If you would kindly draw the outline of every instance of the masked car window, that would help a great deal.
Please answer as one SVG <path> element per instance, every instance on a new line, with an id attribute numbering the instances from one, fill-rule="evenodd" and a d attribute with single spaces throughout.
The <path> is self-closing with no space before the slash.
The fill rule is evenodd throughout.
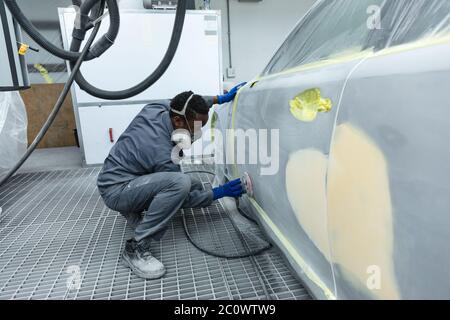
<path id="1" fill-rule="evenodd" d="M 376 9 L 382 5 L 383 0 L 327 0 L 319 3 L 299 24 L 289 36 L 278 52 L 275 55 L 263 73 L 265 75 L 277 73 L 290 68 L 313 62 L 330 59 L 330 58 L 345 54 L 362 51 L 366 47 L 369 37 L 370 32 L 376 27 L 377 15 Z"/>
<path id="2" fill-rule="evenodd" d="M 380 44 L 384 47 L 390 47 L 410 43 L 424 39 L 435 37 L 449 36 L 450 32 L 450 0 L 397 0 L 395 1 L 388 1 L 381 14 L 381 29 L 375 31 L 374 36 L 378 36 L 385 40 Z"/>
<path id="3" fill-rule="evenodd" d="M 290 35 L 272 59 L 262 75 L 268 75 L 280 72 L 295 67 L 314 62 L 332 59 L 341 56 L 360 52 L 369 49 L 377 50 L 413 42 L 431 37 L 438 37 L 450 35 L 450 0 L 324 0 L 319 3 L 298 25 Z"/>

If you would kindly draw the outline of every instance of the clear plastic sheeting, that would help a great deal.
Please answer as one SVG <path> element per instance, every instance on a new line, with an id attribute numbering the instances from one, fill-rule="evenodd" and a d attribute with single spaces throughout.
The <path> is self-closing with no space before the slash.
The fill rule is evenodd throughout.
<path id="1" fill-rule="evenodd" d="M 450 0 L 320 0 L 315 6 L 295 28 L 273 58 L 262 74 L 263 76 L 277 73 L 300 66 L 316 62 L 334 59 L 360 53 L 367 50 L 371 52 L 391 47 L 423 40 L 429 38 L 441 37 L 450 35 Z"/>
<path id="2" fill-rule="evenodd" d="M 0 92 L 0 177 L 6 173 L 21 157 L 26 152 L 27 146 L 27 115 L 24 103 L 19 93 L 17 92 Z"/>
<path id="3" fill-rule="evenodd" d="M 255 217 L 273 243 L 280 248 L 298 276 L 317 299 L 449 299 L 450 280 L 448 273 L 450 258 L 448 254 L 450 191 L 450 151 L 446 146 L 450 130 L 448 115 L 450 72 L 450 0 L 337 0 L 319 0 L 295 29 L 270 63 L 263 77 L 259 77 L 240 90 L 229 113 L 219 110 L 218 128 L 232 132 L 222 149 L 228 160 L 222 171 L 237 179 L 246 173 L 252 178 L 253 196 L 244 195 L 240 204 Z M 271 174 L 262 174 L 270 162 Z"/>
<path id="4" fill-rule="evenodd" d="M 385 48 L 413 42 L 428 38 L 447 36 L 450 34 L 450 0 L 397 0 L 395 1 L 387 1 L 381 13 L 381 23 L 382 29 L 376 32 L 381 34 L 386 41 L 382 43 Z"/>

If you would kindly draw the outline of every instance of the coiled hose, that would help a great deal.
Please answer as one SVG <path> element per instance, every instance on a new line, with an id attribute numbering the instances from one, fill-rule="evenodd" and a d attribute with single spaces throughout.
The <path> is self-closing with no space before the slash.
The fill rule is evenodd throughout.
<path id="1" fill-rule="evenodd" d="M 258 279 L 264 292 L 264 294 L 267 300 L 272 300 L 272 297 L 268 291 L 267 285 L 263 279 L 263 275 L 262 271 L 256 261 L 255 256 L 258 255 L 272 247 L 270 243 L 266 246 L 260 249 L 252 251 L 249 247 L 242 233 L 236 224 L 227 211 L 225 211 L 227 216 L 236 232 L 246 252 L 245 254 L 230 255 L 226 255 L 206 249 L 200 245 L 193 239 L 188 230 L 187 222 L 184 213 L 182 214 L 183 228 L 186 236 L 191 243 L 195 247 L 202 252 L 211 256 L 228 259 L 234 259 L 249 258 L 255 270 L 258 274 Z M 194 170 L 190 171 L 184 171 L 185 174 L 202 173 L 213 175 L 217 175 L 214 172 L 205 170 Z M 252 219 L 240 209 L 237 200 L 237 207 L 240 214 L 251 221 L 256 222 Z"/>
<path id="2" fill-rule="evenodd" d="M 80 26 L 73 28 L 73 40 L 71 46 L 71 51 L 67 51 L 54 45 L 44 37 L 40 33 L 24 15 L 17 4 L 15 0 L 4 0 L 5 3 L 13 16 L 24 30 L 33 40 L 50 53 L 58 57 L 71 62 L 72 71 L 66 84 L 59 98 L 47 120 L 25 154 L 0 182 L 1 187 L 22 166 L 43 138 L 56 117 L 69 91 L 73 81 L 77 82 L 81 88 L 96 97 L 111 100 L 119 100 L 129 98 L 143 92 L 160 79 L 170 65 L 177 50 L 183 29 L 187 4 L 187 0 L 180 0 L 177 7 L 175 22 L 169 46 L 163 59 L 155 71 L 142 82 L 131 88 L 115 92 L 98 89 L 87 82 L 80 72 L 82 62 L 94 59 L 106 51 L 114 42 L 118 34 L 120 25 L 120 15 L 117 0 L 77 0 L 72 0 L 73 4 L 80 7 Z M 93 21 L 101 16 L 104 10 L 105 3 L 109 5 L 110 25 L 108 31 L 94 46 L 92 41 L 81 53 L 79 51 L 87 30 L 94 27 Z M 95 26 L 94 40 L 98 32 L 101 20 Z M 99 15 L 89 15 L 93 8 L 98 9 Z"/>
<path id="3" fill-rule="evenodd" d="M 98 98 L 108 100 L 123 100 L 137 95 L 146 90 L 159 80 L 168 68 L 173 60 L 180 41 L 184 24 L 187 7 L 187 0 L 179 0 L 177 7 L 175 21 L 169 46 L 161 62 L 151 75 L 133 87 L 118 91 L 109 91 L 98 88 L 89 83 L 79 71 L 76 75 L 75 80 L 82 90 Z M 70 52 L 57 47 L 42 36 L 23 14 L 15 0 L 4 0 L 16 20 L 29 35 L 35 41 L 47 51 L 60 58 L 71 61 L 71 66 L 73 69 L 75 62 L 80 56 L 79 52 L 86 31 L 89 27 L 88 13 L 99 0 L 86 0 L 81 4 L 80 15 L 81 29 L 74 28 L 73 37 Z M 106 0 L 110 16 L 110 26 L 108 31 L 90 50 L 84 61 L 88 61 L 100 56 L 113 44 L 118 34 L 120 23 L 120 15 L 117 0 Z M 76 6 L 81 3 L 79 0 L 73 2 Z"/>
<path id="4" fill-rule="evenodd" d="M 71 61 L 73 62 L 78 61 L 81 55 L 80 52 L 73 52 L 64 50 L 56 46 L 45 38 L 33 25 L 25 16 L 15 0 L 4 0 L 5 3 L 13 16 L 26 33 L 39 45 L 50 53 L 62 59 Z M 108 7 L 111 21 L 108 32 L 94 45 L 93 45 L 85 56 L 83 61 L 89 61 L 99 56 L 110 47 L 118 35 L 120 22 L 120 15 L 118 6 L 116 0 L 106 0 Z M 80 15 L 82 24 L 80 29 L 74 28 L 74 34 L 85 32 L 83 23 L 88 23 L 87 15 L 89 12 L 101 0 L 88 0 L 83 2 L 80 8 Z M 74 2 L 75 4 L 79 4 L 79 2 Z"/>
<path id="5" fill-rule="evenodd" d="M 81 72 L 78 72 L 75 79 L 80 88 L 95 97 L 108 100 L 123 100 L 137 95 L 146 90 L 159 80 L 169 67 L 176 53 L 182 34 L 184 24 L 187 5 L 187 0 L 179 0 L 177 5 L 175 21 L 169 46 L 161 62 L 151 75 L 133 87 L 119 91 L 109 91 L 97 88 L 89 83 L 84 77 Z M 82 42 L 74 38 L 71 45 L 71 51 L 79 51 Z"/>

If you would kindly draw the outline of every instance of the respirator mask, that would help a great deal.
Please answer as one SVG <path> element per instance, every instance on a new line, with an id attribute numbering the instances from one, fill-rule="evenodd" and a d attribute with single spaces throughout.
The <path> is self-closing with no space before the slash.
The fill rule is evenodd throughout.
<path id="1" fill-rule="evenodd" d="M 190 130 L 183 129 L 179 129 L 175 130 L 172 134 L 172 141 L 177 144 L 180 148 L 185 149 L 189 149 L 194 142 L 202 137 L 202 133 L 201 129 L 196 131 L 191 129 L 189 122 L 186 116 L 186 111 L 190 102 L 195 94 L 192 94 L 187 100 L 182 110 L 180 111 L 171 108 L 171 111 L 174 113 L 184 117 L 186 123 L 189 129 Z"/>

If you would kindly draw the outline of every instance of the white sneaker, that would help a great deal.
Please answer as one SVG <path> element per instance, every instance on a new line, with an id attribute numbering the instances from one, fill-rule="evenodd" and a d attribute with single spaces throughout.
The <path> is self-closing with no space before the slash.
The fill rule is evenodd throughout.
<path id="1" fill-rule="evenodd" d="M 161 278 L 165 274 L 166 270 L 164 266 L 161 262 L 151 255 L 148 245 L 147 246 L 137 243 L 133 238 L 127 241 L 122 257 L 122 260 L 125 266 L 129 267 L 136 275 L 142 278 L 147 279 L 156 279 Z"/>

